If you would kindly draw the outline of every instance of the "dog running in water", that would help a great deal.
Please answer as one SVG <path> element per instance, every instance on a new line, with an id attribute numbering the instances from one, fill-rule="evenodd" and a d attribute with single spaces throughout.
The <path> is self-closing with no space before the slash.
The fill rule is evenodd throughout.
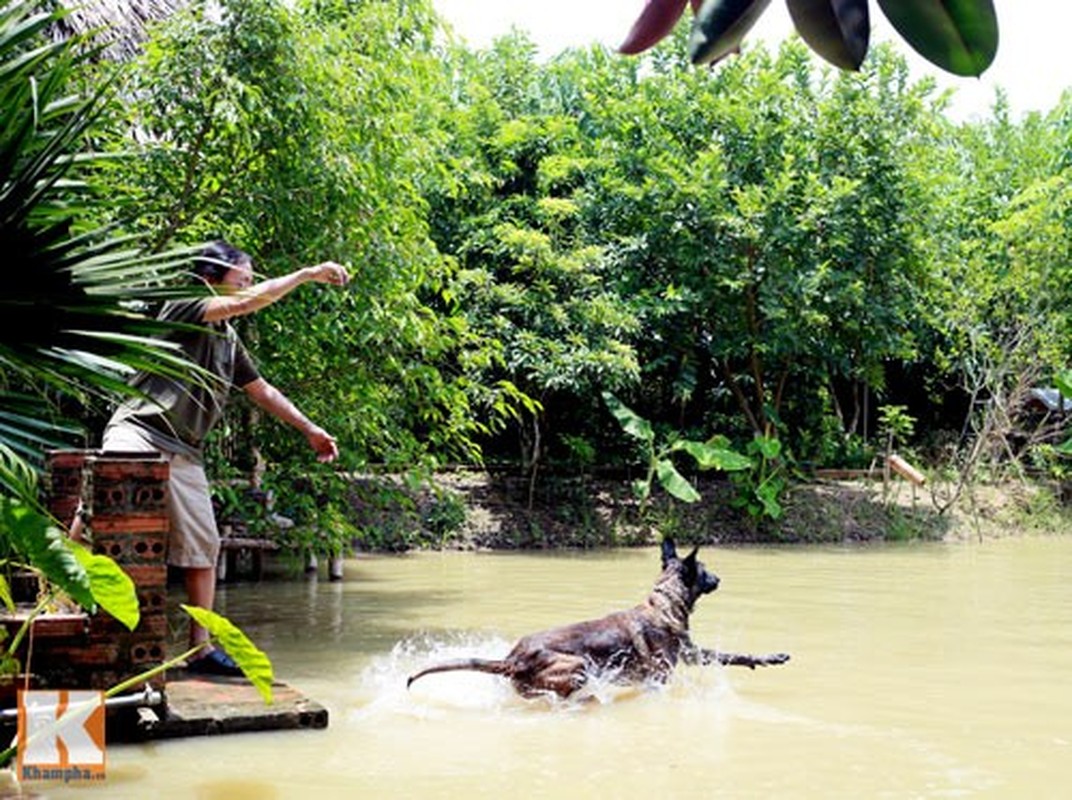
<path id="1" fill-rule="evenodd" d="M 688 619 L 698 598 L 717 589 L 720 580 L 697 559 L 697 547 L 683 559 L 678 557 L 674 543 L 666 539 L 662 545 L 662 572 L 646 600 L 638 606 L 597 619 L 551 629 L 521 638 L 503 660 L 471 658 L 455 660 L 426 667 L 408 678 L 407 687 L 426 674 L 453 671 L 477 671 L 508 677 L 519 694 L 527 698 L 553 693 L 564 699 L 581 690 L 592 677 L 603 676 L 618 684 L 664 683 L 680 660 L 688 664 L 721 664 L 754 667 L 781 664 L 789 660 L 789 654 L 779 653 L 760 656 L 720 652 L 697 647 L 689 637 Z"/>

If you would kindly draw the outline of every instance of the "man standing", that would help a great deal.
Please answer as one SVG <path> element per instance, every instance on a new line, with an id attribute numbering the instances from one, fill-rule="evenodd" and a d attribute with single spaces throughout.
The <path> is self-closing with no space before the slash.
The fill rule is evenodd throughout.
<path id="1" fill-rule="evenodd" d="M 117 407 L 104 432 L 102 446 L 105 451 L 160 452 L 170 465 L 168 511 L 170 524 L 167 564 L 184 569 L 184 581 L 190 605 L 213 608 L 220 541 L 202 458 L 203 440 L 222 415 L 231 387 L 241 388 L 256 405 L 300 431 L 323 462 L 332 461 L 339 455 L 335 439 L 309 419 L 279 390 L 262 378 L 228 320 L 264 309 L 308 281 L 342 286 L 350 279 L 344 266 L 331 262 L 301 268 L 283 276 L 254 283 L 251 256 L 222 241 L 209 246 L 194 261 L 193 274 L 216 292 L 208 297 L 166 302 L 160 313 L 160 319 L 183 324 L 168 334 L 189 360 L 207 372 L 188 380 L 141 373 L 132 382 L 138 393 Z M 236 664 L 224 651 L 211 647 L 187 663 L 189 671 L 223 675 L 242 675 Z M 209 632 L 191 620 L 190 646 L 205 643 Z"/>

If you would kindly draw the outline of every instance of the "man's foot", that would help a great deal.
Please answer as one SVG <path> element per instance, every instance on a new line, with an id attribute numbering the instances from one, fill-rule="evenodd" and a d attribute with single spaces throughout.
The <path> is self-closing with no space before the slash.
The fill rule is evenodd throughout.
<path id="1" fill-rule="evenodd" d="M 188 661 L 186 671 L 191 673 L 232 677 L 244 677 L 244 674 L 232 658 L 222 650 L 215 648 L 204 655 Z"/>

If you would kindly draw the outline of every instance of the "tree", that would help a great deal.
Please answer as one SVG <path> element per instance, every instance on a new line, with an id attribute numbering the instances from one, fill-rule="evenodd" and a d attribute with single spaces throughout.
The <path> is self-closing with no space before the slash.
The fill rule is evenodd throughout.
<path id="1" fill-rule="evenodd" d="M 431 222 L 440 249 L 457 254 L 459 269 L 448 290 L 470 334 L 493 343 L 495 354 L 476 369 L 474 379 L 485 384 L 506 383 L 535 401 L 519 424 L 523 465 L 533 479 L 546 450 L 564 445 L 552 437 L 598 406 L 598 389 L 619 387 L 637 380 L 637 364 L 628 340 L 636 331 L 636 320 L 608 284 L 610 265 L 604 250 L 584 234 L 578 196 L 590 166 L 583 132 L 576 121 L 544 98 L 556 90 L 549 76 L 535 63 L 533 46 L 521 36 L 503 37 L 483 58 L 462 59 L 460 66 L 460 109 L 448 121 L 454 137 L 450 158 L 461 176 L 448 183 L 433 199 Z"/>
<path id="2" fill-rule="evenodd" d="M 439 368 L 458 357 L 457 317 L 432 312 L 450 269 L 427 235 L 422 193 L 438 174 L 439 121 L 447 92 L 430 4 L 287 2 L 223 2 L 219 18 L 198 7 L 176 16 L 157 32 L 133 74 L 129 125 L 142 153 L 135 170 L 116 177 L 136 196 L 134 223 L 162 243 L 173 238 L 229 237 L 253 254 L 258 270 L 271 274 L 328 257 L 354 265 L 349 290 L 334 297 L 298 296 L 245 323 L 244 334 L 256 357 L 270 365 L 273 380 L 337 436 L 350 465 L 381 459 L 399 465 L 454 457 L 479 458 L 472 439 L 507 412 L 464 375 Z M 269 460 L 301 459 L 297 442 L 256 434 L 258 421 L 238 405 L 228 417 L 244 448 L 260 441 Z"/>

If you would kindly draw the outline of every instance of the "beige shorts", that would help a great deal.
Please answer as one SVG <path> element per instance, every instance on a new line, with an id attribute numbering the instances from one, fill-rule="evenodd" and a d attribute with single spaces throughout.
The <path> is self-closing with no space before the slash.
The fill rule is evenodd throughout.
<path id="1" fill-rule="evenodd" d="M 209 484 L 202 463 L 179 454 L 158 451 L 136 426 L 122 423 L 108 426 L 104 432 L 102 451 L 159 452 L 169 462 L 168 511 L 170 523 L 167 546 L 167 563 L 176 567 L 215 568 L 220 548 L 220 541 L 213 511 Z"/>

